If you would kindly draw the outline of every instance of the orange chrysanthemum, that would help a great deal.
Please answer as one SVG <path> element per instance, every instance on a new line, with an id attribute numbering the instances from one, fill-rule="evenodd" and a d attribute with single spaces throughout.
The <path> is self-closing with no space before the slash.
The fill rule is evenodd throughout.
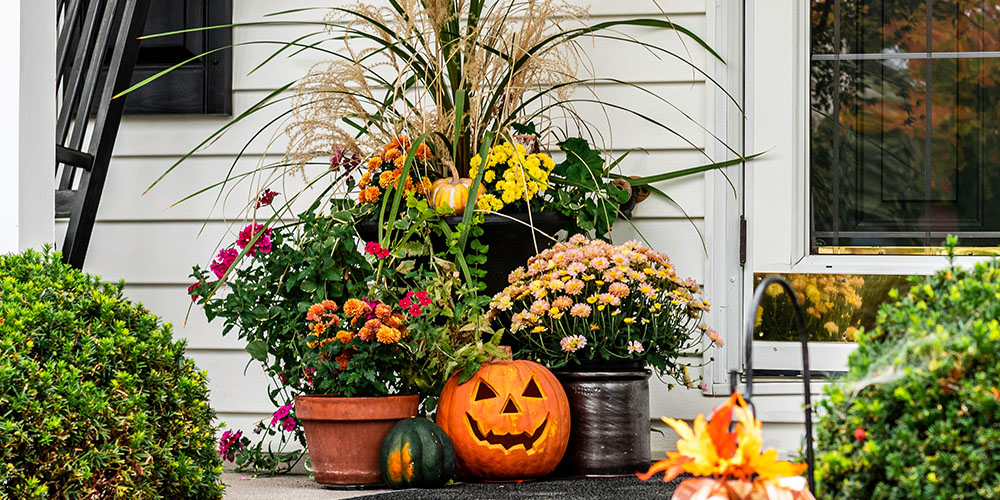
<path id="1" fill-rule="evenodd" d="M 422 144 L 417 148 L 416 155 L 417 159 L 423 161 L 427 161 L 431 157 L 432 153 L 430 148 L 426 144 Z"/>
<path id="2" fill-rule="evenodd" d="M 752 492 L 776 489 L 790 492 L 788 498 L 813 499 L 807 490 L 791 489 L 788 479 L 798 476 L 806 470 L 806 465 L 777 460 L 777 451 L 769 449 L 763 451 L 762 422 L 756 419 L 739 393 L 734 393 L 725 404 L 714 410 L 708 421 L 702 414 L 695 419 L 693 429 L 685 422 L 664 417 L 663 421 L 680 435 L 676 452 L 667 452 L 668 458 L 653 464 L 647 472 L 636 474 L 640 479 L 647 480 L 659 472 L 665 472 L 664 480 L 669 481 L 684 472 L 697 476 L 712 477 L 712 481 L 698 480 L 698 486 L 720 491 L 735 491 L 743 488 L 749 496 Z M 737 421 L 736 432 L 728 431 L 735 416 Z M 726 498 L 752 498 L 740 493 Z M 734 484 L 745 484 L 744 488 Z"/>
<path id="3" fill-rule="evenodd" d="M 338 306 L 335 301 L 329 300 L 323 300 L 320 304 L 324 310 L 334 313 L 338 311 Z"/>
<path id="4" fill-rule="evenodd" d="M 431 191 L 432 182 L 426 178 L 422 178 L 416 187 L 416 191 L 420 194 L 429 195 Z"/>
<path id="5" fill-rule="evenodd" d="M 344 313 L 350 317 L 355 318 L 370 312 L 370 307 L 364 302 L 358 299 L 351 298 L 346 301 L 344 305 Z"/>
<path id="6" fill-rule="evenodd" d="M 322 304 L 314 304 L 309 307 L 306 317 L 306 321 L 320 321 L 320 316 L 324 311 Z"/>
<path id="7" fill-rule="evenodd" d="M 382 166 L 383 162 L 380 157 L 374 157 L 370 159 L 369 158 L 367 166 L 369 173 L 370 173 Z"/>
<path id="8" fill-rule="evenodd" d="M 362 327 L 358 332 L 358 337 L 363 341 L 367 342 L 372 338 L 373 334 L 371 330 L 366 327 Z"/>
<path id="9" fill-rule="evenodd" d="M 377 202 L 381 193 L 378 187 L 374 186 L 371 186 L 364 189 L 360 192 L 358 197 L 359 203 L 373 203 Z"/>
<path id="10" fill-rule="evenodd" d="M 386 148 L 381 155 L 381 159 L 383 163 L 392 163 L 398 158 L 403 156 L 402 150 L 395 148 Z"/>
<path id="11" fill-rule="evenodd" d="M 401 337 L 401 333 L 399 330 L 390 327 L 386 325 L 382 325 L 377 331 L 376 336 L 378 341 L 384 344 L 390 344 L 398 342 Z"/>
<path id="12" fill-rule="evenodd" d="M 379 177 L 378 183 L 381 188 L 386 189 L 393 184 L 396 180 L 398 176 L 395 170 L 381 173 Z"/>
<path id="13" fill-rule="evenodd" d="M 392 313 L 392 309 L 386 304 L 381 303 L 376 306 L 374 312 L 376 316 L 379 320 L 383 322 L 387 321 L 390 317 Z"/>
<path id="14" fill-rule="evenodd" d="M 393 313 L 388 319 L 384 320 L 385 324 L 393 328 L 399 328 L 403 325 L 404 319 L 405 319 L 403 315 L 398 313 Z"/>
<path id="15" fill-rule="evenodd" d="M 335 360 L 338 364 L 341 371 L 345 370 L 349 361 L 353 355 L 353 352 L 346 351 L 335 357 Z"/>
<path id="16" fill-rule="evenodd" d="M 336 335 L 336 339 L 345 344 L 349 343 L 353 338 L 354 335 L 352 333 L 345 330 L 339 330 Z"/>

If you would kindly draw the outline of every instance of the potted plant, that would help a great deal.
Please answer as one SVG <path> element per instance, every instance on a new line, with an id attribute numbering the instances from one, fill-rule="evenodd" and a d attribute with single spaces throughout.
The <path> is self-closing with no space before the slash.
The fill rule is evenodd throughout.
<path id="1" fill-rule="evenodd" d="M 322 484 L 376 484 L 382 481 L 379 463 L 379 452 L 385 435 L 398 421 L 417 415 L 419 398 L 416 394 L 397 394 L 409 385 L 401 378 L 412 355 L 406 344 L 409 334 L 406 323 L 432 301 L 425 290 L 410 295 L 414 304 L 403 311 L 380 300 L 348 299 L 342 306 L 328 299 L 310 306 L 303 329 L 308 331 L 301 341 L 303 363 L 309 389 L 307 395 L 296 396 L 294 402 L 296 416 L 303 426 L 315 481 Z"/>
<path id="2" fill-rule="evenodd" d="M 495 296 L 491 304 L 490 317 L 508 326 L 519 357 L 537 361 L 555 369 L 569 396 L 572 418 L 570 446 L 563 461 L 562 471 L 582 476 L 627 474 L 648 464 L 650 457 L 649 439 L 648 364 L 661 376 L 669 377 L 686 386 L 693 384 L 686 366 L 677 360 L 683 352 L 704 352 L 703 339 L 706 335 L 721 346 L 721 338 L 699 320 L 710 304 L 699 297 L 700 290 L 693 280 L 679 278 L 666 255 L 633 241 L 620 246 L 576 235 L 528 260 L 526 267 L 516 269 L 510 276 L 511 285 Z"/>
<path id="3" fill-rule="evenodd" d="M 636 473 L 644 482 L 659 472 L 664 472 L 664 481 L 668 482 L 684 473 L 696 476 L 679 483 L 670 500 L 770 500 L 815 500 L 802 473 L 806 471 L 807 465 L 777 460 L 777 450 L 763 448 L 763 423 L 757 419 L 739 392 L 733 394 L 725 404 L 714 410 L 709 421 L 701 414 L 695 420 L 693 429 L 685 422 L 664 417 L 663 421 L 677 432 L 680 437 L 677 443 L 677 452 L 667 452 L 668 458 L 655 463 L 644 473 Z"/>
<path id="4" fill-rule="evenodd" d="M 372 476 L 343 477 L 320 472 L 315 454 L 328 446 L 310 440 L 297 423 L 311 421 L 318 407 L 344 406 L 327 398 L 297 399 L 301 396 L 338 396 L 342 398 L 374 398 L 403 394 L 415 413 L 417 396 L 423 397 L 423 411 L 433 411 L 436 396 L 450 376 L 470 377 L 483 361 L 496 354 L 497 338 L 486 323 L 484 308 L 489 299 L 475 295 L 475 288 L 467 285 L 448 248 L 430 242 L 437 214 L 411 191 L 397 218 L 407 230 L 388 233 L 389 247 L 374 241 L 358 244 L 355 227 L 365 208 L 349 203 L 331 206 L 326 216 L 317 202 L 293 223 L 272 228 L 248 224 L 232 248 L 223 249 L 207 271 L 196 265 L 193 276 L 199 280 L 188 291 L 210 318 L 225 319 L 225 333 L 234 330 L 247 342 L 247 350 L 273 380 L 268 392 L 278 409 L 269 424 L 263 421 L 254 431 L 265 434 L 252 445 L 247 437 L 225 441 L 226 455 L 244 470 L 286 472 L 303 456 L 299 450 L 285 451 L 286 445 L 296 442 L 308 447 L 319 481 L 355 482 L 378 479 L 377 459 Z M 359 407 L 379 405 L 386 400 L 367 399 L 353 402 Z M 469 251 L 462 258 L 475 262 L 477 255 Z M 379 337 L 378 326 L 391 328 Z M 277 449 L 271 448 L 276 434 L 279 442 Z M 394 413 L 384 421 L 390 428 Z M 384 320 L 386 307 L 393 312 Z M 330 340 L 343 331 L 338 342 Z"/>

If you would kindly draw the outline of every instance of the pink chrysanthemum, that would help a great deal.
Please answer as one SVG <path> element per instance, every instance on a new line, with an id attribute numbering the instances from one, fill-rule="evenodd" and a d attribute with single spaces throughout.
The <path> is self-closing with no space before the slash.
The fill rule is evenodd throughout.
<path id="1" fill-rule="evenodd" d="M 574 335 L 572 336 L 568 336 L 561 339 L 560 344 L 563 351 L 572 353 L 584 348 L 587 344 L 586 338 L 581 335 Z"/>
<path id="2" fill-rule="evenodd" d="M 641 342 L 634 340 L 628 342 L 627 350 L 629 354 L 640 353 L 644 352 L 644 348 Z"/>
<path id="3" fill-rule="evenodd" d="M 586 304 L 580 303 L 576 303 L 570 310 L 570 315 L 576 317 L 585 318 L 589 316 L 592 310 L 590 306 Z"/>

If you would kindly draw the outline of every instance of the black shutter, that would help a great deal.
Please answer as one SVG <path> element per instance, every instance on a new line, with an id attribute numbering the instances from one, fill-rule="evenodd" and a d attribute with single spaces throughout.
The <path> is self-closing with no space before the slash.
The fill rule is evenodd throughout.
<path id="1" fill-rule="evenodd" d="M 232 114 L 232 49 L 223 49 L 201 57 L 174 70 L 129 95 L 125 107 L 125 114 Z M 199 31 L 143 40 L 133 78 L 134 84 L 177 64 L 216 48 L 229 46 L 232 42 L 232 28 Z M 145 34 L 156 34 L 208 26 L 226 25 L 232 23 L 232 0 L 153 0 L 146 23 Z"/>

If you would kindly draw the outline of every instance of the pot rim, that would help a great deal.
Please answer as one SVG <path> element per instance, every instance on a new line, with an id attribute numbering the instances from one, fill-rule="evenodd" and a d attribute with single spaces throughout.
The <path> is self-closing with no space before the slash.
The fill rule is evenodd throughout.
<path id="1" fill-rule="evenodd" d="M 377 420 L 395 420 L 412 417 L 417 414 L 420 399 L 418 395 L 399 395 L 376 397 L 350 397 L 323 395 L 301 395 L 295 397 L 295 409 L 296 417 L 304 421 L 313 420 L 356 421 Z"/>
<path id="2" fill-rule="evenodd" d="M 602 379 L 630 379 L 645 380 L 651 378 L 652 372 L 650 369 L 627 371 L 579 371 L 581 370 L 567 371 L 559 369 L 551 371 L 560 379 L 581 379 L 585 380 Z"/>

